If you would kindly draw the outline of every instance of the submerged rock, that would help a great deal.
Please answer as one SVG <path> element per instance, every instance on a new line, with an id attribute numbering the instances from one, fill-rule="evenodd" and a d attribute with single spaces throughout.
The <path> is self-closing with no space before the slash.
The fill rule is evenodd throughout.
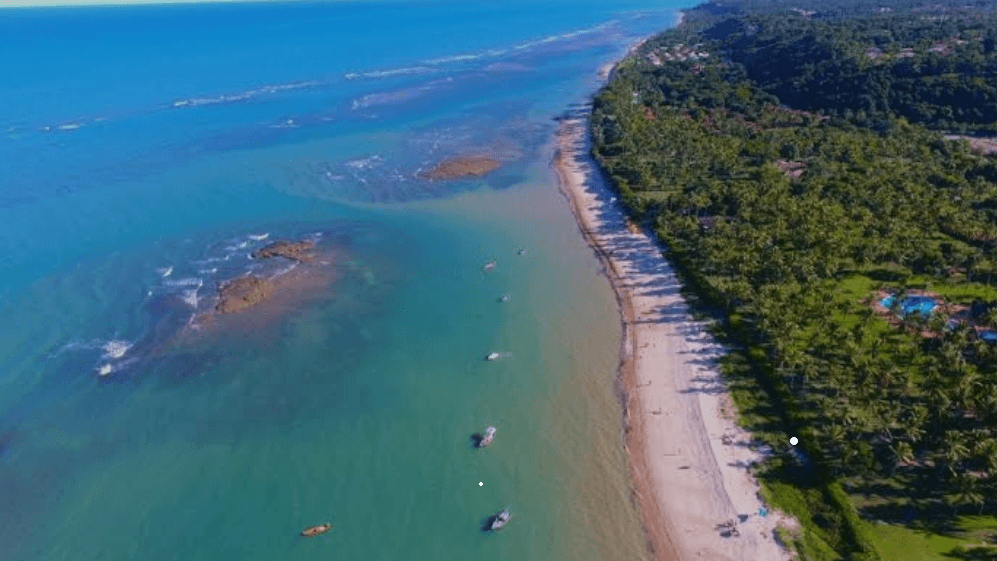
<path id="1" fill-rule="evenodd" d="M 440 162 L 430 170 L 419 173 L 419 177 L 426 179 L 437 180 L 459 179 L 465 177 L 477 177 L 485 175 L 499 168 L 502 164 L 497 160 L 487 156 L 457 156 Z"/>
<path id="2" fill-rule="evenodd" d="M 270 280 L 251 275 L 226 282 L 219 288 L 219 300 L 215 308 L 217 312 L 224 314 L 235 313 L 251 307 L 271 297 L 275 288 L 274 283 Z"/>
<path id="3" fill-rule="evenodd" d="M 295 242 L 280 240 L 267 245 L 253 252 L 251 256 L 255 259 L 265 259 L 273 257 L 282 257 L 296 261 L 303 262 L 309 262 L 315 257 L 311 252 L 315 245 L 315 242 L 311 240 L 303 240 Z"/>

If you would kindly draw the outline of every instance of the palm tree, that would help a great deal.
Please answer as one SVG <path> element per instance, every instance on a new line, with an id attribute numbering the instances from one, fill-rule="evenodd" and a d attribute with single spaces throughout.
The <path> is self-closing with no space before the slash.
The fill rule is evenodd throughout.
<path id="1" fill-rule="evenodd" d="M 959 505 L 970 505 L 978 507 L 982 514 L 982 508 L 985 503 L 985 497 L 981 492 L 978 478 L 969 474 L 959 474 L 955 478 L 952 484 L 954 492 L 950 497 L 950 501 L 954 506 Z"/>
<path id="2" fill-rule="evenodd" d="M 899 441 L 890 447 L 894 463 L 891 469 L 891 475 L 895 473 L 897 468 L 903 465 L 909 465 L 914 462 L 915 457 L 913 449 L 909 443 L 904 441 Z"/>
<path id="3" fill-rule="evenodd" d="M 953 476 L 958 475 L 962 462 L 969 456 L 969 450 L 963 442 L 964 438 L 963 433 L 959 431 L 950 430 L 945 432 L 945 436 L 941 452 L 938 458 L 940 460 L 940 466 L 946 469 Z"/>

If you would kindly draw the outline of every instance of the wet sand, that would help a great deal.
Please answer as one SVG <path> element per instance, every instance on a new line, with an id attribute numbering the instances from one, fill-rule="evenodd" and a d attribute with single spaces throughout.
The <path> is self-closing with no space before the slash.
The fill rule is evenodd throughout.
<path id="1" fill-rule="evenodd" d="M 590 157 L 587 119 L 588 107 L 561 121 L 553 167 L 582 233 L 599 258 L 617 296 L 623 324 L 620 371 L 626 431 L 625 444 L 648 545 L 655 559 L 666 561 L 702 559 L 712 561 L 778 561 L 792 558 L 774 538 L 776 525 L 793 526 L 793 522 L 774 512 L 759 516 L 758 484 L 746 468 L 761 458 L 748 447 L 751 436 L 737 426 L 735 409 L 716 365 L 722 351 L 700 323 L 693 319 L 680 292 L 679 282 L 654 239 L 638 228 L 629 228 L 623 212 Z M 724 536 L 717 525 L 744 514 L 749 517 L 738 525 L 739 536 Z"/>

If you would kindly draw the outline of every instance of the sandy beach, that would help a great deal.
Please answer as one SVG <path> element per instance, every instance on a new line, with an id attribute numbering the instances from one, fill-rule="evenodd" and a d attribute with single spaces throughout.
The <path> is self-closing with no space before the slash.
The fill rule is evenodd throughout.
<path id="1" fill-rule="evenodd" d="M 750 435 L 736 425 L 736 412 L 716 364 L 723 351 L 700 323 L 693 319 L 680 292 L 679 282 L 653 237 L 626 222 L 625 215 L 589 155 L 589 138 L 586 122 L 588 108 L 581 109 L 561 121 L 553 164 L 561 189 L 569 201 L 583 235 L 598 256 L 616 292 L 623 323 L 620 375 L 624 389 L 625 444 L 629 457 L 633 482 L 649 547 L 655 559 L 665 561 L 702 559 L 712 561 L 779 561 L 793 558 L 774 538 L 776 525 L 794 526 L 793 521 L 771 511 L 761 517 L 758 486 L 747 467 L 761 457 L 749 448 Z M 718 525 L 729 520 L 737 521 L 738 536 L 726 535 Z"/>

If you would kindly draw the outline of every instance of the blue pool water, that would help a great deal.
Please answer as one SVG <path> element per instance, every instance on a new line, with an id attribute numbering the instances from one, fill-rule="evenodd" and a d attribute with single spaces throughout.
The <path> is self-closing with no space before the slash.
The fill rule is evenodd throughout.
<path id="1" fill-rule="evenodd" d="M 997 332 L 988 330 L 980 333 L 980 339 L 989 342 L 993 343 L 997 342 Z"/>
<path id="2" fill-rule="evenodd" d="M 934 298 L 923 296 L 907 296 L 900 304 L 899 312 L 901 316 L 906 316 L 916 312 L 926 316 L 931 314 L 937 304 Z M 892 295 L 881 300 L 881 304 L 889 310 L 894 304 L 896 297 Z"/>

